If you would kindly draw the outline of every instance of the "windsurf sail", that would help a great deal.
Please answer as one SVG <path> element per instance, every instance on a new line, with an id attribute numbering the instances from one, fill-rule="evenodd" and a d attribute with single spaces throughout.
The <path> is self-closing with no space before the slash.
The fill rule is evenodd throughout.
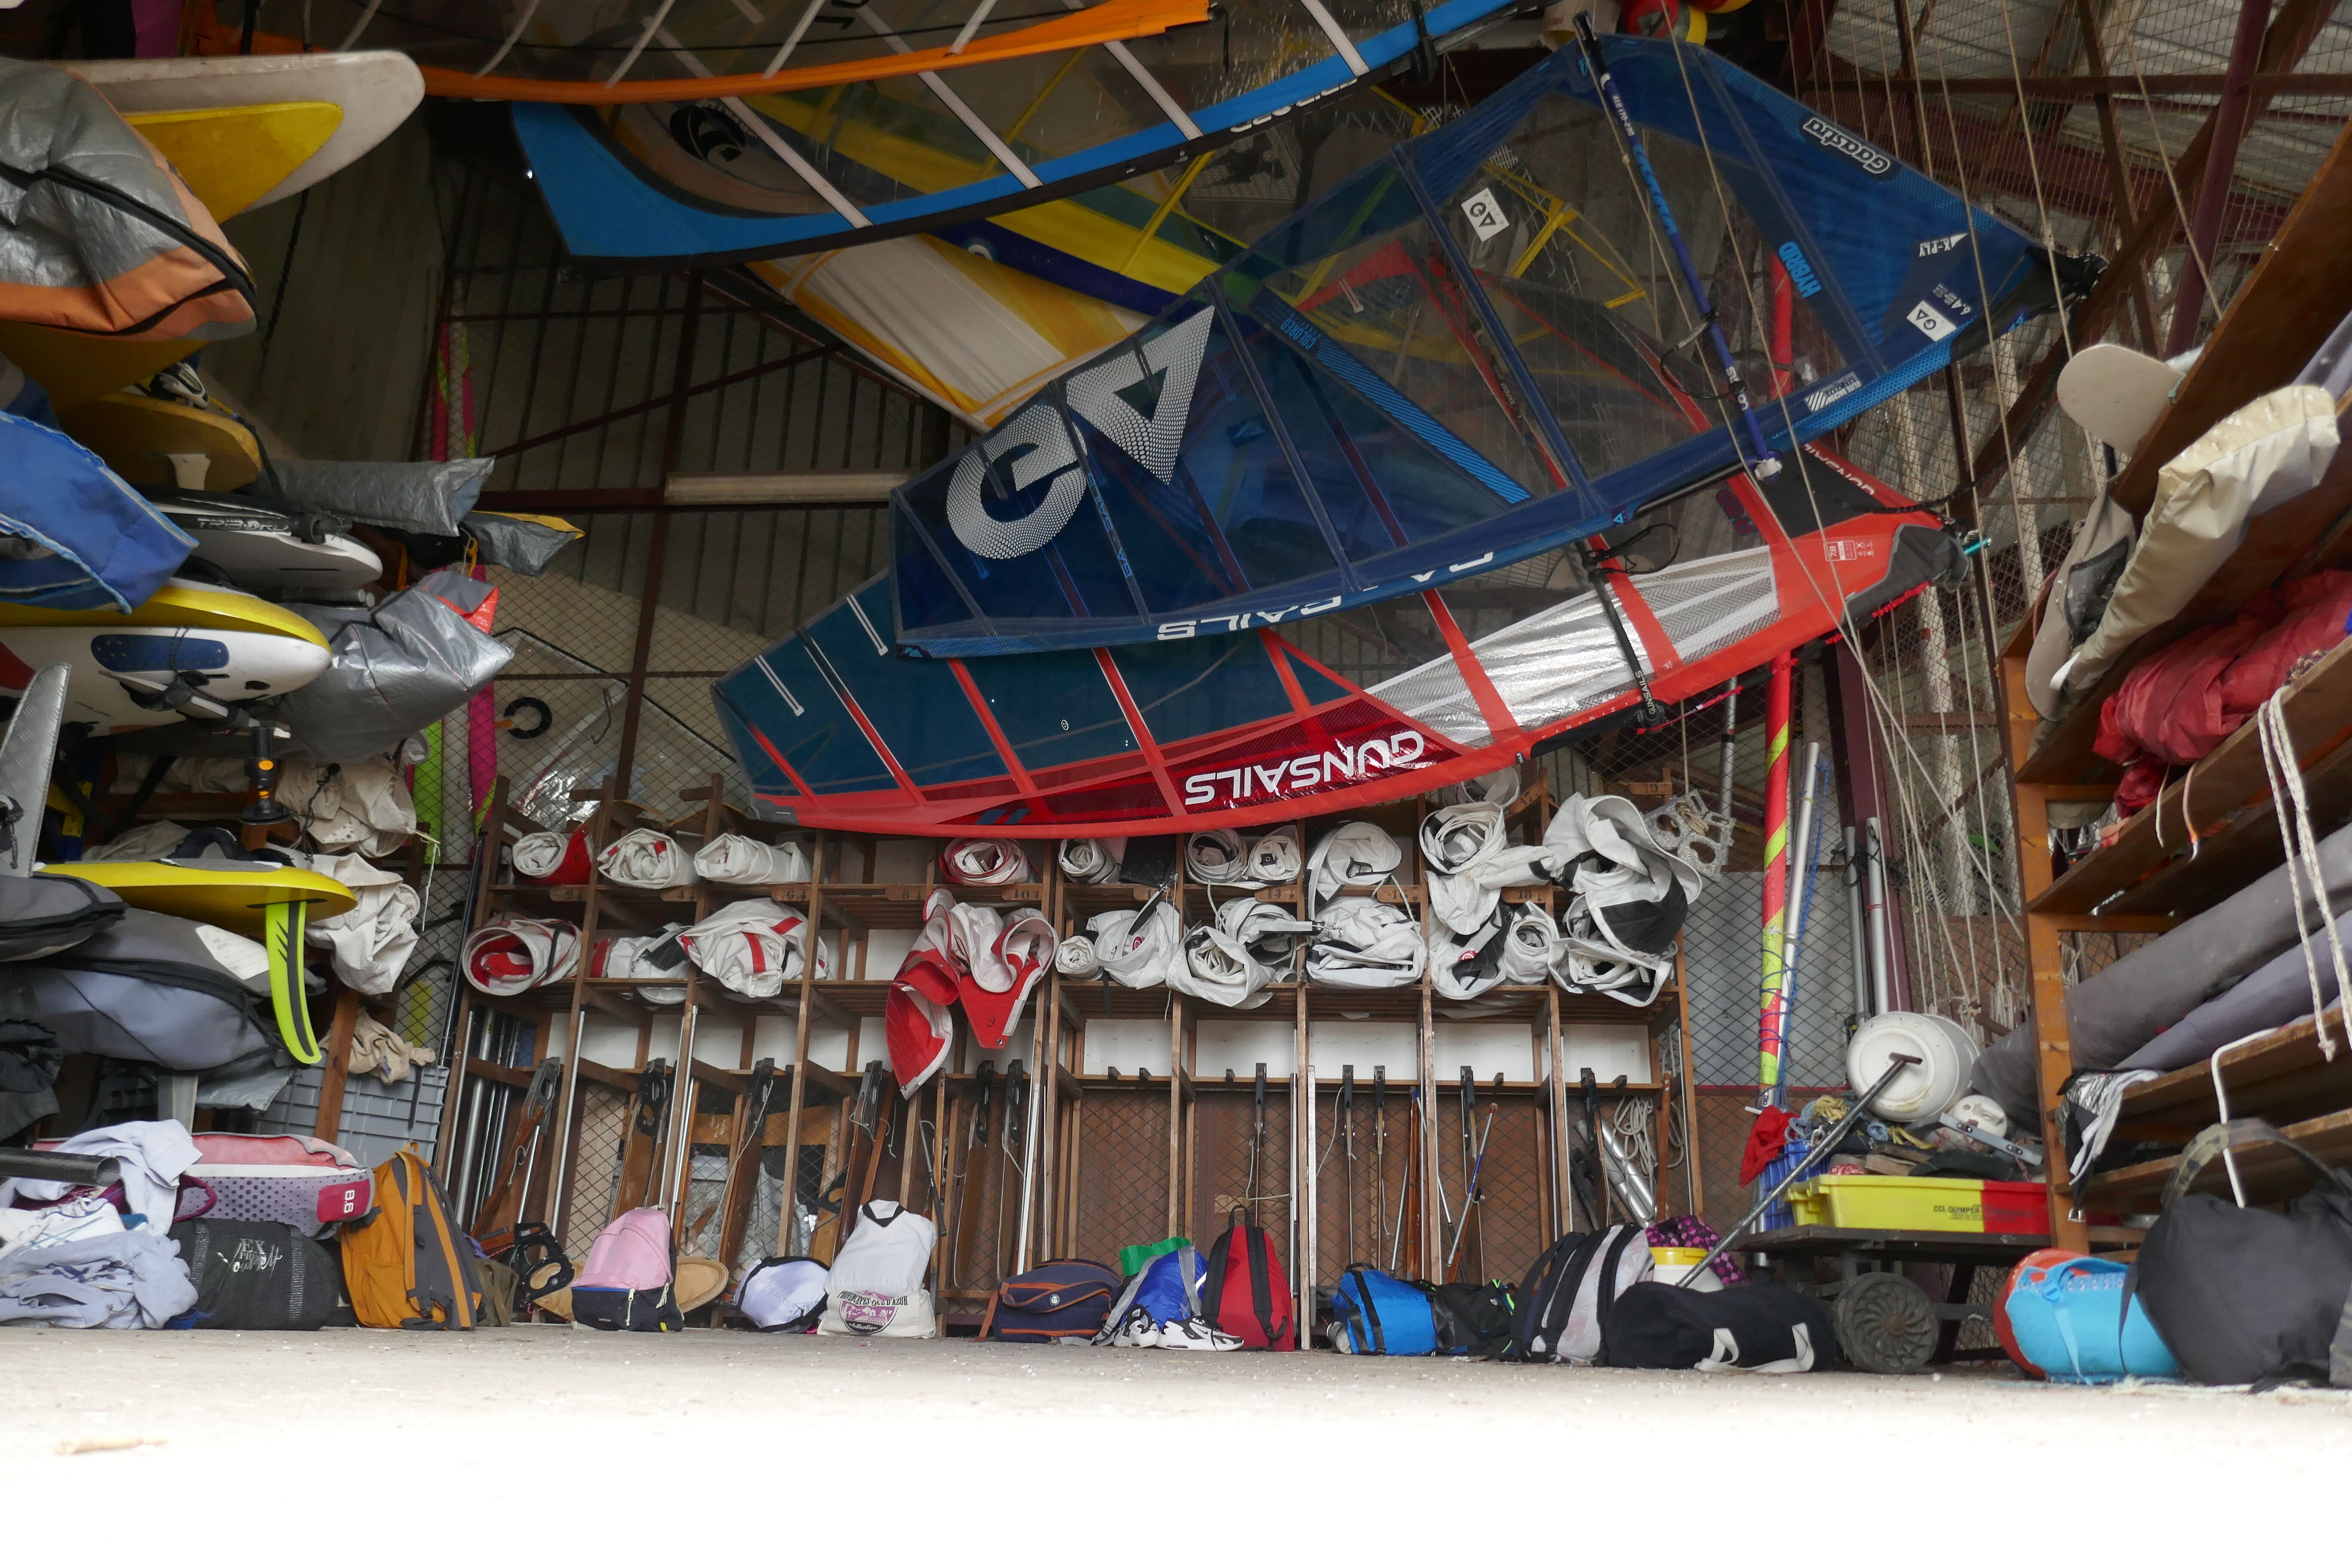
<path id="1" fill-rule="evenodd" d="M 1468 114 L 1373 163 L 1203 280 L 1132 339 L 1053 382 L 978 442 L 898 491 L 888 636 L 909 653 L 960 657 L 1174 641 L 1343 613 L 1528 561 L 1721 483 L 1753 443 L 1705 339 L 1716 324 L 1759 394 L 1756 422 L 1779 454 L 1852 419 L 2053 302 L 2081 268 L 1717 56 L 1661 41 L 1612 37 L 1601 47 L 1659 187 L 1637 182 L 1577 51 L 1558 52 Z M 1659 219 L 1661 196 L 1704 273 L 1712 318 L 1679 277 Z"/>
<path id="2" fill-rule="evenodd" d="M 962 222 L 1102 185 L 1238 139 L 1266 121 L 1403 64 L 1508 11 L 1511 0 L 1445 0 L 1423 7 L 1384 0 L 1272 0 L 1267 5 L 1219 7 L 1191 0 L 1190 26 L 957 66 L 917 59 L 926 49 L 947 48 L 977 19 L 976 52 L 999 26 L 1064 26 L 1017 12 L 1000 24 L 988 1 L 807 0 L 755 25 L 732 6 L 680 0 L 677 7 L 643 5 L 648 25 L 614 78 L 667 79 L 695 101 L 579 104 L 517 103 L 514 121 L 538 184 L 572 254 L 650 266 L 706 265 L 832 248 Z M 754 35 L 788 63 L 755 91 L 733 68 L 756 55 L 745 36 Z M 823 82 L 795 87 L 788 73 L 819 49 L 856 51 Z M 1128 0 L 1085 7 L 1067 0 L 1069 26 L 1099 25 Z M 618 49 L 629 24 L 603 34 Z"/>
<path id="3" fill-rule="evenodd" d="M 1182 831 L 1206 821 L 1234 827 L 1370 806 L 1505 767 L 1584 725 L 1633 717 L 1647 692 L 1664 703 L 1700 695 L 1778 653 L 1877 612 L 1956 564 L 1958 552 L 1934 517 L 1826 448 L 1812 447 L 1762 485 L 1744 471 L 1691 510 L 1676 535 L 1626 548 L 1632 571 L 1610 571 L 1578 594 L 1570 557 L 1418 591 L 1414 595 L 1232 634 L 1087 650 L 1059 649 L 981 659 L 907 659 L 888 641 L 891 588 L 882 576 L 713 686 L 714 700 L 763 814 L 811 826 L 900 834 L 970 831 L 1022 837 Z"/>

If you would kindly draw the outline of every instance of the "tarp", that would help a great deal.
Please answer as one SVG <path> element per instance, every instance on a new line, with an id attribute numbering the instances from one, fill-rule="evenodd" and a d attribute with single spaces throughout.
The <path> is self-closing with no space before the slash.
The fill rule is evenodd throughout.
<path id="1" fill-rule="evenodd" d="M 245 264 L 212 216 L 160 154 L 89 85 L 54 66 L 0 58 L 0 318 L 120 340 L 224 339 L 245 335 L 254 328 L 254 289 Z"/>
<path id="2" fill-rule="evenodd" d="M 1853 617 L 1865 617 L 1958 559 L 1936 521 L 1853 465 L 1817 450 L 1767 489 L 1740 477 L 1685 520 L 1678 563 L 1638 575 L 1609 574 L 1602 599 L 1494 576 L 1303 623 L 1113 648 L 932 661 L 898 657 L 888 641 L 889 581 L 880 577 L 715 685 L 714 700 L 763 814 L 809 826 L 901 834 L 971 831 L 1020 838 L 1236 828 L 1364 807 L 1487 773 L 1581 725 L 1623 714 L 1641 701 L 1618 626 L 1658 700 L 1696 695 Z"/>
<path id="3" fill-rule="evenodd" d="M 455 571 L 436 572 L 370 612 L 338 611 L 325 606 L 294 606 L 329 635 L 332 659 L 327 671 L 282 700 L 278 712 L 301 751 L 325 763 L 353 763 L 376 755 L 446 714 L 489 682 L 512 657 L 512 651 L 469 621 L 496 591 Z"/>
<path id="4" fill-rule="evenodd" d="M 54 428 L 0 412 L 0 470 L 8 477 L 0 497 L 0 604 L 71 610 L 132 610 L 162 587 L 194 549 L 195 542 L 89 450 Z"/>
<path id="5" fill-rule="evenodd" d="M 868 59 L 861 83 L 759 91 L 724 80 L 748 51 L 723 43 L 722 7 L 700 5 L 700 35 L 675 17 L 635 68 L 674 82 L 703 78 L 706 100 L 594 108 L 519 102 L 513 121 L 536 181 L 572 255 L 663 266 L 708 265 L 870 242 L 1065 196 L 1204 151 L 1297 107 L 1389 70 L 1456 32 L 1507 12 L 1509 0 L 1449 0 L 1411 12 L 1382 0 L 1281 0 L 1226 12 L 1206 26 L 962 68 L 877 78 L 877 64 L 901 70 L 920 45 L 945 44 L 971 12 L 969 4 L 940 16 L 917 0 L 869 0 L 827 15 L 825 26 L 795 36 L 787 72 L 814 47 L 860 50 Z M 1004 22 L 1047 26 L 1033 13 L 1006 13 Z"/>
<path id="6" fill-rule="evenodd" d="M 1655 213 L 1628 175 L 1575 53 L 1563 50 L 1463 117 L 1370 164 L 1199 285 L 1133 339 L 1053 383 L 981 442 L 912 480 L 894 496 L 893 638 L 910 651 L 943 657 L 1157 642 L 1337 613 L 1529 559 L 1730 472 L 1741 459 L 1711 367 L 1692 350 L 1696 308 L 1651 257 Z M 1714 55 L 1644 39 L 1611 38 L 1608 55 L 1678 221 L 1717 277 L 1712 300 L 1738 352 L 1784 367 L 1760 414 L 1765 437 L 1781 451 L 1853 418 L 2055 297 L 2052 260 L 2024 235 Z"/>

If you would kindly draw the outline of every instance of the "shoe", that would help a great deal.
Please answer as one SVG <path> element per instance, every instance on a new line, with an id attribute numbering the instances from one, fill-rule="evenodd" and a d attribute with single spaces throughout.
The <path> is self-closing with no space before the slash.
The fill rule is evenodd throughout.
<path id="1" fill-rule="evenodd" d="M 1108 1342 L 1112 1348 L 1154 1348 L 1161 1342 L 1159 1330 L 1146 1310 L 1131 1306 Z"/>
<path id="2" fill-rule="evenodd" d="M 1198 1317 L 1172 1320 L 1159 1329 L 1156 1342 L 1160 1348 L 1215 1352 L 1237 1352 L 1244 1348 L 1239 1337 L 1218 1331 Z"/>

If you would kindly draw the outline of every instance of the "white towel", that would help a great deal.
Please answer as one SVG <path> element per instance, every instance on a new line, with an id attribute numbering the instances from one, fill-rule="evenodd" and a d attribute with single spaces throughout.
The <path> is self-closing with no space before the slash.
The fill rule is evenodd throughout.
<path id="1" fill-rule="evenodd" d="M 1247 855 L 1240 834 L 1223 828 L 1198 831 L 1187 836 L 1184 847 L 1185 872 L 1188 879 L 1209 887 L 1243 882 L 1248 874 Z"/>
<path id="2" fill-rule="evenodd" d="M 1350 896 L 1335 900 L 1318 914 L 1318 935 L 1307 950 L 1307 971 L 1311 982 L 1364 988 L 1386 988 L 1418 981 L 1427 962 L 1427 947 L 1418 922 L 1402 909 L 1369 897 Z"/>
<path id="3" fill-rule="evenodd" d="M 569 831 L 560 832 L 543 831 L 528 834 L 517 841 L 512 851 L 512 867 L 519 876 L 536 880 L 553 877 L 562 866 L 578 834 Z"/>
<path id="4" fill-rule="evenodd" d="M 1420 840 L 1433 911 L 1446 931 L 1466 934 L 1486 929 L 1495 921 L 1502 888 L 1537 885 L 1547 879 L 1540 863 L 1549 856 L 1546 847 L 1511 845 L 1503 805 L 1486 801 L 1445 806 L 1423 819 Z"/>
<path id="5" fill-rule="evenodd" d="M 1255 1008 L 1272 998 L 1264 988 L 1275 979 L 1271 970 L 1253 957 L 1240 942 L 1216 927 L 1196 926 L 1182 934 L 1179 961 L 1170 968 L 1169 987 L 1232 1008 Z"/>
<path id="6" fill-rule="evenodd" d="M 523 917 L 511 917 L 477 930 L 467 939 L 461 952 L 461 966 L 469 984 L 492 995 L 516 995 L 540 985 L 572 978 L 577 966 L 580 934 L 576 927 L 565 921 L 544 921 Z"/>
<path id="7" fill-rule="evenodd" d="M 1100 962 L 1092 936 L 1081 933 L 1064 938 L 1057 946 L 1055 962 L 1057 973 L 1066 978 L 1085 981 L 1098 978 L 1101 973 Z"/>
<path id="8" fill-rule="evenodd" d="M 606 847 L 599 856 L 598 866 L 603 878 L 627 888 L 656 889 L 689 885 L 695 879 L 694 860 L 670 837 L 646 828 L 630 831 Z"/>
<path id="9" fill-rule="evenodd" d="M 1057 857 L 1062 873 L 1072 881 L 1087 884 L 1098 884 L 1109 881 L 1118 874 L 1119 858 L 1125 841 L 1121 839 L 1078 838 L 1061 841 Z"/>
<path id="10" fill-rule="evenodd" d="M 801 981 L 806 972 L 809 928 L 804 912 L 761 897 L 731 903 L 680 934 L 679 939 L 694 966 L 736 994 L 756 999 L 778 996 L 785 983 Z M 833 971 L 833 943 L 827 938 L 817 944 L 815 977 L 828 978 Z"/>
<path id="11" fill-rule="evenodd" d="M 349 988 L 370 996 L 392 992 L 419 941 L 417 923 L 422 908 L 420 894 L 396 873 L 377 868 L 358 855 L 312 856 L 310 868 L 341 882 L 357 896 L 355 907 L 340 915 L 308 921 L 308 942 L 332 950 L 332 966 L 339 979 Z"/>
<path id="12" fill-rule="evenodd" d="M 1336 895 L 1343 886 L 1374 884 L 1402 865 L 1402 852 L 1392 837 L 1374 824 L 1350 821 L 1333 829 L 1318 841 L 1306 864 L 1311 878 L 1308 908 L 1313 910 Z"/>
<path id="13" fill-rule="evenodd" d="M 974 887 L 1000 887 L 1027 882 L 1032 879 L 1032 868 L 1024 848 L 1017 840 L 973 838 L 951 841 L 940 854 L 940 866 L 946 880 L 954 885 Z"/>
<path id="14" fill-rule="evenodd" d="M 770 846 L 740 835 L 729 834 L 713 838 L 694 855 L 694 870 L 705 880 L 729 886 L 765 886 L 806 882 L 811 877 L 805 847 L 798 839 Z"/>
<path id="15" fill-rule="evenodd" d="M 1142 989 L 1165 984 L 1171 965 L 1177 958 L 1181 920 L 1174 907 L 1162 901 L 1151 910 L 1150 919 L 1139 932 L 1134 929 L 1138 910 L 1112 910 L 1096 916 L 1088 922 L 1102 972 L 1115 982 L 1131 988 Z"/>

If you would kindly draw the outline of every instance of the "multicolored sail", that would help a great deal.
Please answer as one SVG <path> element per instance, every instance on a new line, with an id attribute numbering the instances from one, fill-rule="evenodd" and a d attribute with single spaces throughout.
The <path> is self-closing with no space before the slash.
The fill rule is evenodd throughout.
<path id="1" fill-rule="evenodd" d="M 1375 162 L 1205 279 L 1129 342 L 1059 378 L 975 444 L 898 491 L 887 637 L 906 651 L 942 658 L 1176 641 L 1339 614 L 1522 563 L 1723 482 L 1751 437 L 1726 427 L 1727 389 L 1701 342 L 1707 322 L 1667 258 L 1655 206 L 1631 173 L 1577 53 L 1562 51 L 1453 123 Z M 1848 132 L 1706 51 L 1621 37 L 1605 41 L 1608 63 L 1748 383 L 1774 390 L 1759 413 L 1765 439 L 1781 452 L 1838 426 L 2054 300 L 2075 267 Z"/>

